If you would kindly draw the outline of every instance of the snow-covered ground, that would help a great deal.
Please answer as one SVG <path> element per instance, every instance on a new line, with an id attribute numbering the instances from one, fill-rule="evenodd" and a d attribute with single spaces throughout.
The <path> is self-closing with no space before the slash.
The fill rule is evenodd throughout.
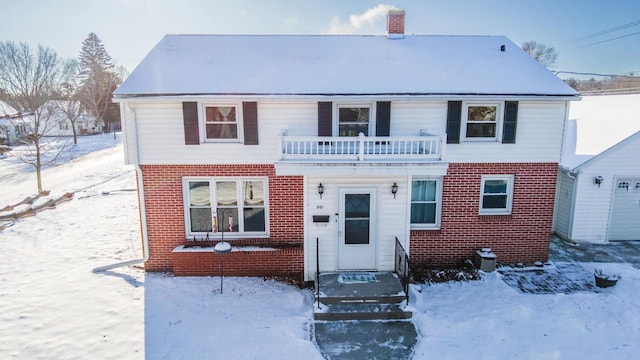
<path id="1" fill-rule="evenodd" d="M 137 201 L 134 168 L 124 165 L 121 145 L 110 134 L 80 138 L 78 149 L 86 149 L 70 155 L 67 164 L 44 170 L 43 183 L 53 194 L 74 191 L 74 198 L 53 209 L 22 219 L 0 232 L 0 355 L 1 359 L 180 359 L 323 359 L 312 340 L 312 293 L 285 284 L 254 278 L 224 278 L 224 292 L 220 294 L 220 278 L 203 277 L 177 278 L 163 274 L 146 274 L 138 268 L 118 268 L 103 274 L 94 274 L 91 269 L 102 265 L 141 257 Z M 635 359 L 640 350 L 640 271 L 626 264 L 597 264 L 602 270 L 619 273 L 622 278 L 615 287 L 598 292 L 581 292 L 538 295 L 526 294 L 506 285 L 497 272 L 488 274 L 480 282 L 412 286 L 414 322 L 420 336 L 414 359 Z M 19 167 L 8 158 L 0 160 L 0 208 L 35 192 L 33 173 Z M 594 264 L 581 264 L 590 272 Z"/>

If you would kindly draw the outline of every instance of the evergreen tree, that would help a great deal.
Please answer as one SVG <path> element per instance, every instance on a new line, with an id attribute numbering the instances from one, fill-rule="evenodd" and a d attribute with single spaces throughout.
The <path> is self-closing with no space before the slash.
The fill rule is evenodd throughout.
<path id="1" fill-rule="evenodd" d="M 90 33 L 87 38 L 83 41 L 81 51 L 79 57 L 79 77 L 80 81 L 79 98 L 84 106 L 90 113 L 96 117 L 98 123 L 101 127 L 105 125 L 105 116 L 112 102 L 113 93 L 122 80 L 122 77 L 117 73 L 111 57 L 107 52 L 102 42 L 95 33 Z"/>

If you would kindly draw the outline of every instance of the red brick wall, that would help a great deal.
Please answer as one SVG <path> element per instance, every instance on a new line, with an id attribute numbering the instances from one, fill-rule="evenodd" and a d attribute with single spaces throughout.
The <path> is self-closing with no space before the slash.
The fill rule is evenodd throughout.
<path id="1" fill-rule="evenodd" d="M 410 254 L 412 263 L 418 265 L 442 266 L 459 264 L 466 259 L 472 258 L 474 251 L 482 247 L 490 247 L 497 256 L 497 262 L 531 262 L 537 260 L 545 261 L 548 257 L 554 202 L 557 171 L 557 163 L 453 163 L 449 165 L 448 174 L 444 177 L 443 190 L 441 229 L 433 231 L 410 231 L 411 247 Z M 479 215 L 481 175 L 515 175 L 512 214 L 507 216 L 491 215 Z"/>
<path id="2" fill-rule="evenodd" d="M 224 276 L 278 276 L 297 275 L 302 277 L 303 269 L 303 251 L 301 247 L 297 249 L 282 249 L 274 251 L 234 251 L 224 255 Z M 174 276 L 220 276 L 222 256 L 212 251 L 178 251 L 171 254 Z"/>
<path id="3" fill-rule="evenodd" d="M 268 176 L 270 237 L 268 241 L 272 243 L 290 243 L 303 244 L 303 178 L 294 176 L 276 176 L 273 165 L 142 165 L 146 209 L 150 259 L 145 264 L 145 268 L 150 271 L 171 271 L 173 266 L 171 252 L 177 246 L 185 243 L 185 231 L 182 184 L 182 176 L 209 176 L 213 177 L 232 176 Z"/>

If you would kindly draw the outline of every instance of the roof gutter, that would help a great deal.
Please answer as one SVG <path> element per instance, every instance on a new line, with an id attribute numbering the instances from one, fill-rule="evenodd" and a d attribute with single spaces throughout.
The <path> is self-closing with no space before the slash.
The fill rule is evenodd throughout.
<path id="1" fill-rule="evenodd" d="M 137 181 L 138 195 L 142 237 L 143 251 L 143 257 L 139 259 L 135 259 L 94 268 L 92 271 L 96 273 L 104 272 L 115 268 L 134 265 L 147 262 L 149 259 L 149 245 L 147 227 L 146 206 L 144 188 L 143 174 L 139 160 L 139 145 L 137 120 L 135 110 L 128 102 L 126 105 L 133 114 L 136 152 L 136 177 Z M 121 107 L 121 118 L 126 120 L 124 107 Z"/>

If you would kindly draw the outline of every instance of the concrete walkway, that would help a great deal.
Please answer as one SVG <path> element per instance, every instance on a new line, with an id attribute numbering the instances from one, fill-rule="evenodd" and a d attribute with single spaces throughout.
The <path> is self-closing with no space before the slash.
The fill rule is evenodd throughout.
<path id="1" fill-rule="evenodd" d="M 412 321 L 323 321 L 315 323 L 315 333 L 316 343 L 325 357 L 332 360 L 402 360 L 411 359 L 418 335 Z"/>
<path id="2" fill-rule="evenodd" d="M 592 262 L 627 263 L 640 270 L 640 241 L 611 242 L 606 244 L 575 243 L 562 240 L 556 237 L 551 240 L 550 249 L 550 260 L 554 262 Z"/>

